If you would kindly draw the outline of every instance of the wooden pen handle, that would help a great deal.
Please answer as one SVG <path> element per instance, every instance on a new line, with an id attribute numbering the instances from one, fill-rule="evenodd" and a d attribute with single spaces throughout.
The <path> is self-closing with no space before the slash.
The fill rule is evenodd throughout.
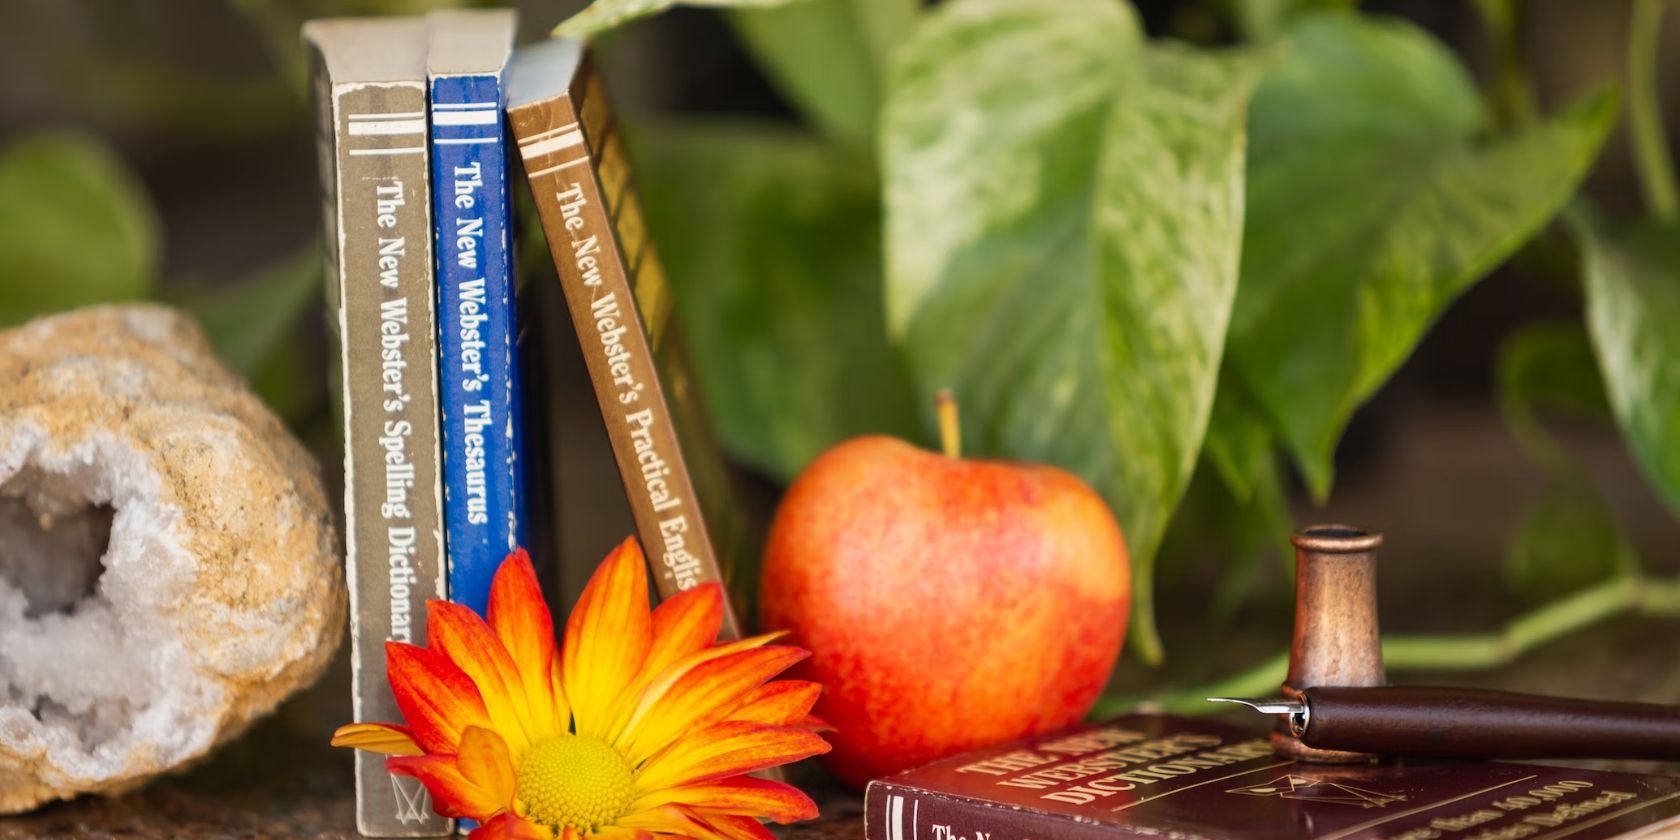
<path id="1" fill-rule="evenodd" d="M 1680 760 L 1680 707 L 1622 702 L 1574 699 L 1476 689 L 1398 686 L 1353 688 L 1317 687 L 1304 691 L 1311 715 L 1301 742 L 1315 748 L 1377 754 L 1461 758 L 1615 758 Z"/>

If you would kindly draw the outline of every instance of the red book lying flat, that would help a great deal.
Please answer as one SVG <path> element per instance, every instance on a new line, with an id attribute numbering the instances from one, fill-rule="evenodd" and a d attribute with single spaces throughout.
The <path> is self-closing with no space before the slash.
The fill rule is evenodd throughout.
<path id="1" fill-rule="evenodd" d="M 995 746 L 870 783 L 866 796 L 866 840 L 1050 840 L 1054 838 L 1239 838 L 1246 840 L 1600 840 L 1611 838 L 1680 836 L 1680 778 L 1512 763 L 1392 761 L 1352 765 L 1303 764 L 1272 753 L 1264 733 L 1208 721 L 1153 715 L 1139 715 Z"/>

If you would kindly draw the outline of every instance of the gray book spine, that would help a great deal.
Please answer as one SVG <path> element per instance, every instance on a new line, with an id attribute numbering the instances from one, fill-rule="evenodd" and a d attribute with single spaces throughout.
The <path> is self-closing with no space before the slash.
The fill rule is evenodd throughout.
<path id="1" fill-rule="evenodd" d="M 345 455 L 346 571 L 350 589 L 354 719 L 359 722 L 401 721 L 387 681 L 384 644 L 391 641 L 425 644 L 426 599 L 445 598 L 440 507 L 435 301 L 429 197 L 425 85 L 415 82 L 339 84 L 317 91 L 324 181 L 329 316 L 335 328 Z M 434 814 L 429 796 L 417 780 L 387 774 L 381 755 L 356 753 L 357 825 L 362 834 L 380 837 L 443 836 L 451 830 L 450 822 Z"/>

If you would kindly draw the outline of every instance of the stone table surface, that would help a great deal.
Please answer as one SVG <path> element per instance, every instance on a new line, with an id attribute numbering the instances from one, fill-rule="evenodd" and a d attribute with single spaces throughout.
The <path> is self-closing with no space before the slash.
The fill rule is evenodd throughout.
<path id="1" fill-rule="evenodd" d="M 347 752 L 326 746 L 332 725 L 348 718 L 348 672 L 340 661 L 320 684 L 284 704 L 279 711 L 201 765 L 121 798 L 86 798 L 49 805 L 31 814 L 0 818 L 0 840 L 42 840 L 46 838 L 222 840 L 320 840 L 356 837 L 353 826 L 352 767 Z M 1670 644 L 1652 644 L 1653 638 L 1671 640 L 1672 625 L 1627 619 L 1599 627 L 1552 646 L 1547 656 L 1532 657 L 1493 672 L 1441 675 L 1438 680 L 1509 689 L 1671 703 L 1680 697 L 1680 651 Z M 862 840 L 861 798 L 826 781 L 820 770 L 807 764 L 798 768 L 793 780 L 816 797 L 824 815 L 818 820 L 777 831 L 786 840 Z M 1674 765 L 1644 763 L 1596 764 L 1606 769 L 1674 773 Z"/>
<path id="2" fill-rule="evenodd" d="M 157 781 L 141 790 L 118 798 L 90 797 L 47 805 L 30 814 L 0 818 L 0 840 L 316 840 L 356 840 L 350 753 L 327 746 L 331 725 L 347 718 L 348 673 L 337 663 L 323 682 L 283 705 L 280 710 L 204 763 L 180 775 Z M 800 768 L 799 783 L 817 798 L 825 815 L 819 820 L 777 831 L 786 840 L 861 839 L 861 797 L 833 787 L 816 768 Z"/>
<path id="3" fill-rule="evenodd" d="M 321 682 L 284 703 L 275 713 L 213 755 L 207 762 L 119 798 L 89 797 L 50 804 L 24 816 L 0 816 L 0 840 L 354 840 L 359 837 L 354 829 L 353 768 L 349 752 L 327 745 L 333 727 L 349 719 L 349 673 L 345 646 Z M 801 766 L 795 780 L 818 800 L 823 819 L 777 831 L 788 840 L 862 839 L 861 797 L 835 787 L 817 767 Z"/>
<path id="4" fill-rule="evenodd" d="M 246 792 L 219 794 L 193 790 L 178 783 L 166 782 L 129 796 L 113 799 L 89 799 L 52 805 L 28 816 L 0 818 L 0 838 L 7 840 L 38 840 L 68 838 L 91 840 L 164 840 L 353 840 L 358 837 L 353 828 L 353 800 L 346 787 L 269 793 Z M 826 804 L 823 818 L 777 831 L 785 840 L 855 840 L 862 837 L 861 802 L 854 795 L 844 794 Z"/>
<path id="5" fill-rule="evenodd" d="M 117 798 L 88 798 L 52 804 L 26 816 L 0 817 L 0 840 L 259 840 L 359 840 L 354 827 L 354 803 L 348 772 L 303 777 L 265 788 L 220 789 L 194 773 L 186 777 L 159 782 L 139 792 Z M 776 827 L 777 835 L 788 840 L 859 840 L 863 835 L 861 797 L 846 791 L 821 794 L 823 817 L 791 827 Z"/>

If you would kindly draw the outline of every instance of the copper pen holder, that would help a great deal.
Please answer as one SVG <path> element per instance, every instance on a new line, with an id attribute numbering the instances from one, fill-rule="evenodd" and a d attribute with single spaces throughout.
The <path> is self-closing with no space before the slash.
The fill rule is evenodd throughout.
<path id="1" fill-rule="evenodd" d="M 1381 649 L 1376 600 L 1376 549 L 1383 543 L 1380 531 L 1342 525 L 1315 525 L 1295 531 L 1290 538 L 1296 550 L 1296 614 L 1289 669 L 1281 692 L 1290 699 L 1301 700 L 1301 690 L 1324 686 L 1353 687 L 1382 686 L 1386 681 Z M 1306 762 L 1347 763 L 1373 759 L 1367 754 L 1314 749 L 1301 743 L 1282 721 L 1270 737 L 1276 751 Z"/>

